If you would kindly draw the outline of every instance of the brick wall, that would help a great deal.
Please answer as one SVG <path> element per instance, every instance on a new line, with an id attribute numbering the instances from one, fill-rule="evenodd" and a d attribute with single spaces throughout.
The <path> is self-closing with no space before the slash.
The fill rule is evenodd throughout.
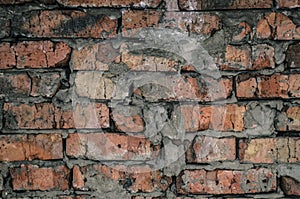
<path id="1" fill-rule="evenodd" d="M 300 198 L 300 9 L 300 2 L 293 0 L 141 0 L 0 0 L 0 133 L 0 188 L 1 198 L 58 198 L 62 199 L 109 198 L 153 199 L 158 198 L 194 199 L 207 198 Z"/>

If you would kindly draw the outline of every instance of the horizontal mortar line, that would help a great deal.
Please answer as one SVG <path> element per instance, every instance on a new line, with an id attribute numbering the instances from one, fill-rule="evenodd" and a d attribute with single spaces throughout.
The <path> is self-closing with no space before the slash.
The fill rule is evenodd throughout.
<path id="1" fill-rule="evenodd" d="M 262 98 L 258 97 L 256 98 L 237 98 L 237 102 L 289 102 L 296 101 L 300 100 L 300 98 L 273 98 L 275 97 L 267 98 Z"/>
<path id="2" fill-rule="evenodd" d="M 51 168 L 49 167 L 55 166 L 66 165 L 66 161 L 65 161 L 62 159 L 52 159 L 46 160 L 36 159 L 32 159 L 34 160 L 30 160 L 12 161 L 4 161 L 0 162 L 0 166 L 2 163 L 2 165 L 10 167 L 13 166 L 15 168 L 19 167 L 24 164 L 25 165 L 37 165 L 41 167 L 46 167 Z"/>
<path id="3" fill-rule="evenodd" d="M 86 166 L 90 165 L 90 163 L 93 164 L 100 164 L 104 165 L 106 164 L 109 166 L 117 166 L 121 164 L 121 165 L 128 166 L 134 166 L 143 165 L 152 166 L 156 166 L 155 162 L 153 162 L 157 159 L 143 160 L 134 160 L 128 159 L 120 160 L 122 159 L 112 160 L 103 159 L 101 160 L 85 158 L 76 158 L 67 155 L 68 159 L 68 161 L 75 162 L 74 164 L 79 161 L 79 162 L 84 161 L 88 161 Z M 81 164 L 80 162 L 79 164 Z"/>
<path id="4" fill-rule="evenodd" d="M 19 68 L 5 69 L 0 69 L 0 73 L 5 73 L 3 74 L 10 73 L 17 74 L 27 72 L 44 73 L 48 73 L 61 72 L 65 72 L 65 69 L 69 68 L 67 67 L 69 66 L 65 66 L 65 68 L 61 67 L 58 67 L 54 68 L 56 67 L 39 68 L 23 68 L 17 69 Z"/>
<path id="5" fill-rule="evenodd" d="M 282 137 L 286 138 L 293 137 L 300 137 L 300 130 L 298 131 L 277 131 L 277 133 L 276 137 Z"/>

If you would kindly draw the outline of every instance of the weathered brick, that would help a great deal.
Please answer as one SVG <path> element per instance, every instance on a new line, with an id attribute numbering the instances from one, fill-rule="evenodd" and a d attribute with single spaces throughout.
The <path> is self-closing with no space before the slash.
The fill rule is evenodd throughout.
<path id="1" fill-rule="evenodd" d="M 24 13 L 23 17 L 14 18 L 12 24 L 12 28 L 14 35 L 25 35 L 29 37 L 35 37 L 42 38 L 46 37 L 61 38 L 72 38 L 76 37 L 93 38 L 102 38 L 113 37 L 116 35 L 117 23 L 117 19 L 112 19 L 106 15 L 100 14 L 90 14 L 85 12 L 69 10 L 50 10 L 46 11 L 32 11 Z"/>
<path id="2" fill-rule="evenodd" d="M 58 43 L 54 43 L 49 41 L 39 41 L 41 42 L 33 41 L 23 42 L 17 43 L 14 47 L 15 52 L 17 57 L 17 68 L 47 68 L 61 66 L 67 63 L 71 49 L 67 44 L 62 42 Z"/>
<path id="3" fill-rule="evenodd" d="M 0 69 L 4 69 L 13 68 L 15 66 L 16 66 L 15 52 L 13 48 L 10 43 L 4 42 L 6 43 L 0 43 Z"/>
<path id="4" fill-rule="evenodd" d="M 209 77 L 201 77 L 197 78 L 172 76 L 168 76 L 163 80 L 158 80 L 157 84 L 153 82 L 153 83 L 146 84 L 138 88 L 135 88 L 133 92 L 137 95 L 141 96 L 145 99 L 154 100 L 159 100 L 163 99 L 168 100 L 184 100 L 207 101 L 213 101 L 220 100 L 228 98 L 231 94 L 232 90 L 232 79 L 228 78 L 222 78 L 216 79 Z"/>
<path id="5" fill-rule="evenodd" d="M 228 45 L 226 48 L 225 59 L 225 63 L 221 65 L 221 69 L 226 70 L 258 70 L 270 68 L 274 68 L 275 66 L 275 58 L 274 56 L 275 52 L 274 48 L 266 44 L 259 44 L 251 47 L 251 49 L 248 45 L 242 46 L 238 46 Z"/>
<path id="6" fill-rule="evenodd" d="M 23 104 L 15 105 L 11 103 L 5 103 L 4 106 L 4 114 L 5 122 L 4 127 L 11 129 L 50 129 L 54 128 L 54 109 L 53 105 L 48 103 L 32 104 Z"/>
<path id="7" fill-rule="evenodd" d="M 247 22 L 243 21 L 244 22 L 240 22 L 237 26 L 234 27 L 232 38 L 232 41 L 235 42 L 240 42 L 245 40 L 245 41 L 249 40 L 252 36 L 252 29 L 251 27 Z"/>
<path id="8" fill-rule="evenodd" d="M 239 158 L 242 162 L 261 163 L 287 162 L 300 162 L 300 152 L 299 154 L 300 146 L 300 139 L 296 138 L 258 138 L 256 139 L 246 140 L 240 141 L 239 146 L 240 150 L 239 151 Z"/>
<path id="9" fill-rule="evenodd" d="M 78 103 L 74 104 L 74 106 L 69 106 L 69 105 L 64 108 L 57 107 L 52 104 L 48 103 L 26 104 L 22 104 L 4 103 L 4 114 L 5 122 L 4 127 L 10 129 L 57 129 L 64 128 L 62 129 L 76 128 L 80 129 L 85 128 L 107 128 L 109 125 L 109 111 L 108 107 L 104 104 L 100 103 L 92 103 L 87 105 L 83 105 Z"/>
<path id="10" fill-rule="evenodd" d="M 296 43 L 291 45 L 290 45 L 287 50 L 286 53 L 286 58 L 287 64 L 289 68 L 300 68 L 300 43 Z"/>
<path id="11" fill-rule="evenodd" d="M 183 118 L 185 126 L 185 129 L 187 132 L 211 129 L 221 131 L 242 131 L 244 128 L 244 114 L 246 110 L 244 106 L 241 106 L 233 104 L 229 104 L 224 106 L 206 106 L 184 105 L 180 105 L 180 112 Z"/>
<path id="12" fill-rule="evenodd" d="M 60 3 L 66 6 L 76 7 L 80 6 L 85 7 L 133 7 L 141 7 L 139 8 L 149 7 L 154 8 L 158 6 L 161 2 L 161 0 L 152 0 L 148 1 L 134 0 L 108 0 L 110 1 L 104 0 L 91 0 L 87 1 L 83 0 L 56 0 Z"/>
<path id="13" fill-rule="evenodd" d="M 187 162 L 190 163 L 205 163 L 219 161 L 226 161 L 235 160 L 236 158 L 236 142 L 235 138 L 216 138 L 204 136 L 197 136 L 193 141 L 190 147 L 187 151 Z"/>
<path id="14" fill-rule="evenodd" d="M 38 190 L 42 191 L 57 190 L 65 190 L 69 189 L 69 179 L 70 171 L 64 166 L 58 166 L 51 168 L 44 167 L 40 167 L 35 165 L 21 165 L 21 168 L 12 168 L 10 171 L 12 178 L 12 182 L 13 190 L 17 191 Z"/>
<path id="15" fill-rule="evenodd" d="M 239 65 L 243 68 L 250 68 L 252 64 L 251 57 L 251 48 L 248 46 L 236 46 L 228 45 L 226 48 L 225 58 L 228 63 L 230 66 L 231 68 L 231 65 Z"/>
<path id="16" fill-rule="evenodd" d="M 114 94 L 115 86 L 114 82 L 110 79 L 104 76 L 103 77 L 103 73 L 88 71 L 83 72 L 81 71 L 77 73 L 75 77 L 75 81 L 76 91 L 79 96 L 88 97 L 94 99 L 108 99 L 112 98 L 113 94 Z"/>
<path id="17" fill-rule="evenodd" d="M 236 93 L 238 98 L 281 98 L 285 99 L 290 98 L 296 98 L 300 97 L 300 93 L 299 80 L 300 82 L 299 74 L 282 75 L 278 73 L 270 76 L 254 76 L 242 75 L 238 76 L 237 80 L 236 89 Z"/>
<path id="18" fill-rule="evenodd" d="M 74 122 L 74 124 L 75 128 L 79 129 L 88 128 L 86 129 L 91 129 L 108 128 L 109 126 L 109 109 L 106 104 L 100 103 L 92 103 L 86 104 L 86 105 L 78 103 L 74 105 L 75 112 L 73 112 Z M 64 119 L 64 115 L 62 115 L 61 118 Z"/>
<path id="19" fill-rule="evenodd" d="M 160 19 L 161 18 L 163 13 L 162 12 L 154 11 L 144 11 L 138 10 L 136 11 L 123 11 L 122 15 L 123 27 L 123 36 L 130 36 L 135 34 L 136 32 L 137 31 L 142 28 L 157 27 Z"/>
<path id="20" fill-rule="evenodd" d="M 20 42 L 16 44 L 4 43 L 0 44 L 0 53 L 1 61 L 0 59 L 1 69 L 14 68 L 49 68 L 62 66 L 66 64 L 68 60 L 71 49 L 66 43 L 61 42 L 55 43 L 48 41 L 26 41 L 24 42 Z"/>
<path id="21" fill-rule="evenodd" d="M 286 194 L 284 195 L 295 196 L 300 196 L 300 182 L 299 182 L 293 178 L 288 176 L 283 176 L 283 178 L 282 176 L 280 180 L 281 184 L 281 187 L 283 191 Z"/>
<path id="22" fill-rule="evenodd" d="M 128 133 L 138 133 L 142 132 L 145 128 L 145 124 L 143 118 L 142 119 L 143 116 L 140 109 L 136 107 L 126 106 L 122 106 L 120 107 L 116 107 L 112 109 L 111 118 L 112 118 L 117 129 L 120 131 Z"/>
<path id="23" fill-rule="evenodd" d="M 29 96 L 31 89 L 31 82 L 30 77 L 26 74 L 2 74 L 4 73 L 0 74 L 0 85 L 2 85 L 0 89 L 0 95 L 8 96 L 10 97 L 14 95 L 15 96 Z"/>
<path id="24" fill-rule="evenodd" d="M 295 8 L 300 7 L 300 3 L 299 0 L 278 0 L 279 7 L 282 8 Z"/>
<path id="25" fill-rule="evenodd" d="M 48 97 L 53 97 L 56 93 L 58 90 L 60 86 L 60 82 L 61 78 L 59 73 L 32 73 L 31 75 L 30 73 L 32 83 L 32 87 L 31 90 L 30 95 L 35 97 L 39 96 Z"/>
<path id="26" fill-rule="evenodd" d="M 300 107 L 296 106 L 293 106 L 289 107 L 285 110 L 281 112 L 281 115 L 278 115 L 276 119 L 277 121 L 275 124 L 276 129 L 280 131 L 300 131 Z"/>
<path id="27" fill-rule="evenodd" d="M 90 180 L 94 178 L 100 178 L 104 182 L 110 181 L 111 182 L 120 183 L 126 189 L 135 193 L 138 192 L 145 192 L 143 193 L 158 191 L 164 191 L 170 186 L 171 182 L 171 177 L 164 176 L 162 172 L 158 170 L 152 171 L 149 166 L 126 166 L 126 168 L 122 166 L 111 167 L 104 165 L 88 165 L 90 166 L 81 167 L 78 172 L 82 172 L 81 173 L 79 178 L 84 178 L 85 183 L 84 186 L 77 187 L 79 188 L 77 189 L 92 190 L 95 188 L 89 184 Z"/>
<path id="28" fill-rule="evenodd" d="M 10 34 L 10 20 L 4 17 L 0 17 L 0 24 L 1 28 L 0 33 L 0 38 L 8 37 Z"/>
<path id="29" fill-rule="evenodd" d="M 267 192 L 276 191 L 276 173 L 271 170 L 264 168 L 259 168 L 257 169 L 250 169 L 246 171 L 220 170 L 209 171 L 203 170 L 184 170 L 177 178 L 177 189 L 178 193 L 183 194 L 235 194 L 258 193 L 262 193 Z"/>
<path id="30" fill-rule="evenodd" d="M 292 20 L 286 15 L 282 13 L 271 13 L 267 15 L 264 18 L 259 21 L 256 28 L 257 32 L 256 34 L 258 38 L 263 39 L 287 40 L 298 39 L 300 38 L 300 32 L 298 32 L 298 28 Z"/>
<path id="31" fill-rule="evenodd" d="M 179 0 L 179 7 L 184 10 L 204 10 L 225 9 L 237 9 L 266 8 L 270 8 L 274 5 L 273 4 L 272 0 L 231 0 L 227 1 L 211 0 Z"/>
<path id="32" fill-rule="evenodd" d="M 20 4 L 28 2 L 32 2 L 32 0 L 0 0 L 0 4 Z"/>
<path id="33" fill-rule="evenodd" d="M 184 32 L 192 33 L 196 34 L 211 35 L 215 32 L 221 29 L 221 20 L 219 16 L 215 14 L 200 13 L 190 12 L 165 12 L 164 16 L 159 24 L 159 27 L 165 28 L 178 29 Z"/>
<path id="34" fill-rule="evenodd" d="M 153 144 L 145 138 L 130 136 L 116 134 L 110 133 L 91 133 L 87 134 L 70 134 L 67 140 L 66 152 L 68 156 L 78 158 L 85 158 L 97 160 L 149 160 L 156 157 L 159 147 Z"/>
<path id="35" fill-rule="evenodd" d="M 89 45 L 81 49 L 75 50 L 73 50 L 72 55 L 72 57 L 70 63 L 74 70 L 101 70 L 105 71 L 109 69 L 109 64 L 115 61 L 119 56 L 119 49 L 115 49 L 112 44 L 113 43 L 107 42 L 103 43 L 93 45 Z"/>
<path id="36" fill-rule="evenodd" d="M 15 161 L 30 160 L 37 159 L 41 160 L 62 159 L 63 157 L 63 153 L 62 140 L 61 135 L 57 134 L 41 134 L 37 135 L 4 135 L 0 136 L 0 161 L 10 162 L 11 161 Z"/>

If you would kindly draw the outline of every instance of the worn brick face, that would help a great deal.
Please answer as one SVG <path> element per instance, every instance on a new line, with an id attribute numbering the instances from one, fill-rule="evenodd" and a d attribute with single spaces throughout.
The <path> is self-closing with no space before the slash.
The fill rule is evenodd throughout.
<path id="1" fill-rule="evenodd" d="M 206 106 L 181 105 L 180 108 L 181 113 L 182 113 L 186 131 L 194 131 L 205 130 L 209 129 L 221 131 L 242 131 L 244 128 L 244 114 L 246 110 L 244 106 L 233 105 L 229 105 L 223 106 L 214 106 L 210 107 Z"/>
<path id="2" fill-rule="evenodd" d="M 82 186 L 76 188 L 82 189 L 93 190 L 94 188 L 89 185 L 91 178 L 97 176 L 97 178 L 101 178 L 105 183 L 107 181 L 111 183 L 112 182 L 118 183 L 124 186 L 128 191 L 137 192 L 141 192 L 148 193 L 158 191 L 164 191 L 170 186 L 171 182 L 171 178 L 166 176 L 159 170 L 155 171 L 151 171 L 151 168 L 148 166 L 127 166 L 126 168 L 123 166 L 109 167 L 111 166 L 101 165 L 91 165 L 77 169 L 76 169 L 80 174 L 75 176 L 80 178 L 80 179 L 84 178 L 86 183 Z M 78 181 L 78 179 L 75 180 Z"/>
<path id="3" fill-rule="evenodd" d="M 299 39 L 300 37 L 300 33 L 298 30 L 299 27 L 293 22 L 291 18 L 286 15 L 282 13 L 270 13 L 258 22 L 256 29 L 257 29 L 257 37 L 261 39 L 269 39 L 282 40 L 286 40 Z"/>
<path id="4" fill-rule="evenodd" d="M 277 119 L 277 123 L 275 125 L 277 130 L 282 131 L 299 131 L 300 129 L 300 107 L 296 106 L 292 106 L 290 107 L 289 107 L 285 110 L 281 112 L 281 115 L 278 115 Z"/>
<path id="5" fill-rule="evenodd" d="M 299 162 L 300 152 L 299 154 L 300 140 L 296 138 L 279 138 L 275 139 L 271 138 L 259 138 L 257 139 L 253 139 L 249 141 L 241 141 L 239 144 L 240 152 L 239 156 L 240 160 L 244 162 L 261 163 L 287 162 Z"/>
<path id="6" fill-rule="evenodd" d="M 79 158 L 87 158 L 97 160 L 149 160 L 156 157 L 158 152 L 159 146 L 152 145 L 150 141 L 145 138 L 131 136 L 121 135 L 110 133 L 91 133 L 87 134 L 70 134 L 67 140 L 67 146 L 66 151 L 67 155 L 72 157 Z"/>
<path id="7" fill-rule="evenodd" d="M 14 96 L 12 95 L 19 96 L 29 96 L 29 95 L 31 91 L 31 82 L 30 77 L 26 74 L 0 74 L 0 85 L 4 85 L 0 87 L 0 94 L 7 96 Z"/>
<path id="8" fill-rule="evenodd" d="M 187 162 L 192 163 L 204 163 L 218 161 L 226 161 L 235 160 L 236 156 L 236 147 L 235 149 L 236 143 L 235 138 L 216 138 L 205 136 L 197 136 L 193 141 L 190 147 L 187 151 Z"/>
<path id="9" fill-rule="evenodd" d="M 300 7 L 300 3 L 299 0 L 279 0 L 278 3 L 279 3 L 279 7 L 284 8 L 293 8 Z"/>
<path id="10" fill-rule="evenodd" d="M 281 186 L 283 191 L 286 195 L 295 196 L 300 196 L 300 183 L 298 181 L 293 178 L 288 176 L 285 176 L 281 178 Z"/>
<path id="11" fill-rule="evenodd" d="M 32 37 L 36 37 L 41 38 L 48 37 L 59 38 L 57 37 L 70 38 L 76 37 L 93 38 L 101 38 L 114 37 L 116 34 L 117 19 L 112 19 L 105 15 L 101 14 L 97 14 L 93 15 L 83 12 L 79 11 L 65 10 L 53 10 L 49 11 L 33 11 L 25 13 L 23 18 L 15 18 L 12 23 L 13 31 L 14 35 L 26 35 Z"/>
<path id="12" fill-rule="evenodd" d="M 242 75 L 237 78 L 237 83 L 236 87 L 237 91 L 237 97 L 242 98 L 256 98 L 254 97 L 263 98 L 281 98 L 285 99 L 290 98 L 299 98 L 299 88 L 298 84 L 299 78 L 299 74 L 282 75 L 277 73 L 270 76 L 254 76 Z"/>
<path id="13" fill-rule="evenodd" d="M 204 10 L 225 9 L 237 9 L 266 8 L 271 8 L 273 4 L 271 0 L 248 0 L 250 1 L 244 0 L 231 0 L 227 1 L 209 0 L 179 0 L 179 6 L 181 9 L 188 10 Z"/>
<path id="14" fill-rule="evenodd" d="M 45 167 L 41 167 L 34 165 L 21 165 L 21 168 L 14 168 L 10 169 L 11 177 L 12 175 L 12 180 L 13 190 L 19 191 L 26 190 L 37 190 L 41 191 L 60 190 L 67 190 L 69 187 L 69 183 L 68 178 L 69 180 L 70 171 L 64 166 L 58 166 L 51 168 Z"/>
<path id="15" fill-rule="evenodd" d="M 57 134 L 40 134 L 38 135 L 4 135 L 0 136 L 0 160 L 5 162 L 16 161 L 29 160 L 38 159 L 42 160 L 61 159 L 63 158 L 63 153 L 62 140 L 61 135 Z"/>
<path id="16" fill-rule="evenodd" d="M 251 169 L 247 171 L 218 170 L 211 171 L 201 170 L 186 170 L 181 173 L 177 178 L 177 191 L 182 194 L 237 194 L 254 193 L 276 191 L 276 174 L 271 171 L 271 170 L 263 168 L 258 169 Z"/>
<path id="17" fill-rule="evenodd" d="M 83 0 L 58 0 L 58 2 L 66 6 L 79 7 L 77 6 L 88 7 L 132 7 L 130 6 L 139 7 L 152 7 L 154 8 L 158 6 L 161 2 L 161 0 L 155 0 L 145 1 L 135 0 L 131 1 L 127 0 L 111 0 L 107 1 L 103 0 L 91 0 L 87 1 Z"/>
<path id="18" fill-rule="evenodd" d="M 300 66 L 300 43 L 295 43 L 291 45 L 290 45 L 287 50 L 286 53 L 286 60 L 289 68 L 299 68 Z"/>

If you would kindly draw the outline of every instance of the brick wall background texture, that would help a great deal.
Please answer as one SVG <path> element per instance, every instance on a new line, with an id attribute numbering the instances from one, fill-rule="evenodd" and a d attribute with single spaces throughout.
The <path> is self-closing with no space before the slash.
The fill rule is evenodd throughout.
<path id="1" fill-rule="evenodd" d="M 300 9 L 300 2 L 295 0 L 90 0 L 0 0 L 0 180 L 0 198 L 49 198 L 70 199 L 99 198 L 159 199 L 170 198 L 178 199 L 225 198 L 300 198 Z"/>

